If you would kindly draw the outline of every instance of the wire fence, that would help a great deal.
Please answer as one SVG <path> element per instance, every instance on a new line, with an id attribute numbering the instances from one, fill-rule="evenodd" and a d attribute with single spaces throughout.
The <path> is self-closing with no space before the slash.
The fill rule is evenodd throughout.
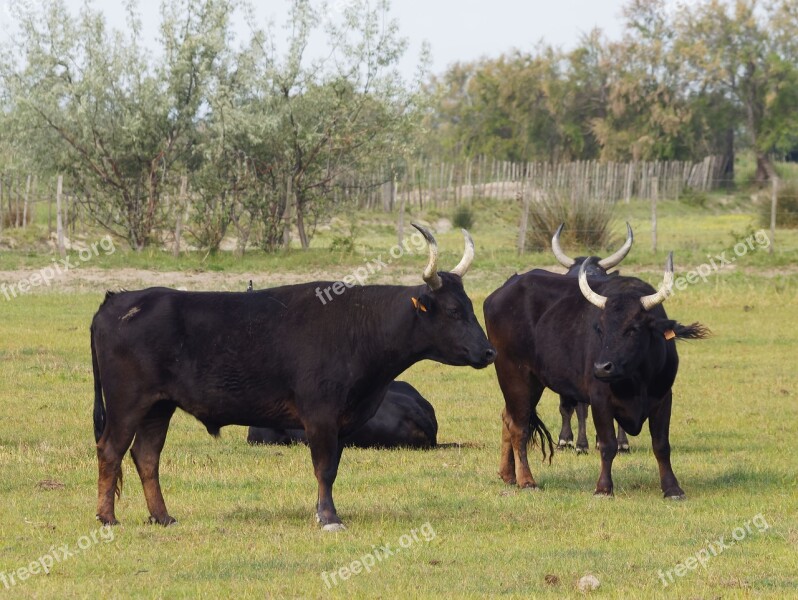
<path id="1" fill-rule="evenodd" d="M 446 210 L 482 199 L 518 202 L 521 207 L 519 226 L 519 252 L 524 250 L 525 229 L 530 212 L 553 196 L 573 202 L 617 203 L 640 199 L 652 202 L 652 220 L 656 224 L 658 202 L 678 200 L 701 203 L 712 190 L 734 188 L 734 182 L 727 177 L 727 163 L 720 157 L 710 156 L 699 162 L 671 161 L 643 161 L 624 163 L 585 161 L 557 163 L 512 163 L 482 157 L 458 163 L 420 161 L 406 165 L 400 169 L 385 167 L 364 175 L 333 180 L 327 191 L 331 214 L 353 207 L 363 210 L 390 213 L 398 216 L 401 231 L 405 212 L 420 210 Z M 34 174 L 0 172 L 0 235 L 4 229 L 25 229 L 35 217 L 40 225 L 46 219 L 48 235 L 63 246 L 63 239 L 86 234 L 97 223 L 89 211 L 90 197 L 61 176 L 41 177 Z M 178 249 L 181 225 L 188 221 L 192 211 L 202 210 L 192 202 L 192 192 L 185 175 L 170 178 L 162 188 L 160 210 L 162 214 L 160 239 L 165 245 L 170 237 Z M 774 179 L 769 187 L 758 190 L 760 212 L 770 211 L 771 230 L 781 225 L 797 226 L 798 179 Z"/>

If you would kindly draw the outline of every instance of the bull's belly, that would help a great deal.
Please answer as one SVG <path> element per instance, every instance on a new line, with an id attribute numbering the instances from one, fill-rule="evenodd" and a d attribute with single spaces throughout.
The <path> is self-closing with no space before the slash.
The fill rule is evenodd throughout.
<path id="1" fill-rule="evenodd" d="M 303 424 L 292 397 L 289 393 L 278 395 L 263 393 L 243 393 L 221 392 L 210 389 L 197 390 L 192 393 L 173 398 L 178 407 L 201 421 L 209 430 L 231 425 L 280 428 L 302 428 Z"/>

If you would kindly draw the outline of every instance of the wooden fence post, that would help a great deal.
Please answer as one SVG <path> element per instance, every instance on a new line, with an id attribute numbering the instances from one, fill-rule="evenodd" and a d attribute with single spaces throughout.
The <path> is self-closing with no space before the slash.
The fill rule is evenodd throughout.
<path id="1" fill-rule="evenodd" d="M 771 254 L 774 252 L 776 223 L 777 205 L 778 195 L 778 179 L 775 175 L 772 179 L 771 204 L 770 231 L 770 243 L 767 251 Z"/>
<path id="2" fill-rule="evenodd" d="M 522 210 L 519 229 L 519 233 L 517 246 L 519 255 L 523 254 L 525 250 L 525 246 L 528 224 L 529 202 L 529 195 L 527 192 L 524 179 L 520 193 L 520 200 L 522 200 Z"/>
<path id="3" fill-rule="evenodd" d="M 59 175 L 57 179 L 56 204 L 57 241 L 58 249 L 62 258 L 65 258 L 66 254 L 62 216 L 62 203 L 63 181 L 63 176 Z"/>
<path id="4" fill-rule="evenodd" d="M 651 186 L 651 215 L 652 237 L 652 251 L 655 255 L 657 252 L 657 211 L 658 189 L 658 177 L 652 177 Z"/>

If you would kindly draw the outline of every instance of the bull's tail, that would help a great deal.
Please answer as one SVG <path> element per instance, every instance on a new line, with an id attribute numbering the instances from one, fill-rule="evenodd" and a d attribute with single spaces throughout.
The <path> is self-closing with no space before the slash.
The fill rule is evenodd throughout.
<path id="1" fill-rule="evenodd" d="M 106 413 L 103 398 L 102 388 L 94 336 L 94 332 L 92 327 L 91 336 L 91 350 L 94 385 L 94 403 L 93 418 L 95 442 L 99 442 L 105 428 L 106 418 Z"/>
<path id="2" fill-rule="evenodd" d="M 104 403 L 101 379 L 95 344 L 94 330 L 92 326 L 91 333 L 91 344 L 92 364 L 94 383 L 94 397 L 93 422 L 95 442 L 98 443 L 104 432 L 106 425 L 106 412 Z M 123 481 L 123 473 L 120 465 L 117 475 L 116 486 L 116 495 L 121 496 Z"/>
<path id="3" fill-rule="evenodd" d="M 532 408 L 529 423 L 529 442 L 532 446 L 539 442 L 544 462 L 546 458 L 546 447 L 548 444 L 548 453 L 549 463 L 551 463 L 554 452 L 554 446 L 552 436 L 539 416 L 535 408 Z"/>

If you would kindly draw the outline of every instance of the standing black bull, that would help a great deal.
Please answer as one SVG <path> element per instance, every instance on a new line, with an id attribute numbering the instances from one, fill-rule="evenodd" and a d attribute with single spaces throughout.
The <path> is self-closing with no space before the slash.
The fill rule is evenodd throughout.
<path id="1" fill-rule="evenodd" d="M 637 435 L 648 418 L 654 454 L 658 461 L 662 491 L 666 497 L 681 498 L 685 496 L 670 466 L 669 426 L 672 401 L 672 386 L 679 366 L 675 338 L 697 339 L 705 337 L 707 331 L 699 324 L 684 326 L 668 318 L 661 304 L 671 292 L 673 281 L 672 254 L 667 261 L 664 283 L 658 292 L 638 278 L 619 276 L 594 279 L 591 287 L 586 274 L 595 259 L 591 257 L 581 264 L 578 280 L 538 270 L 511 279 L 487 298 L 484 307 L 489 338 L 497 349 L 496 371 L 505 398 L 500 475 L 505 482 L 531 488 L 537 487 L 528 465 L 527 446 L 531 438 L 538 437 L 545 457 L 547 441 L 550 454 L 553 450 L 552 437 L 537 415 L 536 406 L 545 387 L 577 401 L 590 404 L 599 441 L 602 466 L 595 493 L 601 495 L 612 495 L 611 464 L 617 452 L 617 441 L 613 426 L 613 418 L 629 433 Z"/>
<path id="2" fill-rule="evenodd" d="M 573 398 L 561 395 L 559 409 L 562 421 L 560 433 L 558 439 L 558 447 L 562 449 L 574 445 L 573 440 L 574 436 L 571 427 L 571 418 L 575 411 L 577 416 L 578 433 L 575 448 L 578 454 L 587 452 L 589 448 L 586 432 L 588 405 L 577 401 Z M 634 239 L 631 227 L 627 221 L 627 238 L 622 247 L 613 254 L 603 259 L 596 258 L 596 262 L 589 264 L 588 276 L 596 279 L 617 276 L 618 271 L 608 274 L 608 270 L 617 266 L 625 258 L 632 246 Z M 569 269 L 564 276 L 577 278 L 581 264 L 586 261 L 588 257 L 581 256 L 574 259 L 565 254 L 558 240 L 565 224 L 561 224 L 556 231 L 552 239 L 552 252 L 560 264 Z M 627 436 L 622 427 L 618 425 L 617 439 L 619 451 L 624 452 L 629 452 L 629 442 Z"/>
<path id="3" fill-rule="evenodd" d="M 387 393 L 374 416 L 339 442 L 345 447 L 374 448 L 409 448 L 428 449 L 436 446 L 438 426 L 433 406 L 409 383 L 402 381 L 394 381 L 389 384 Z M 253 444 L 273 444 L 286 445 L 294 443 L 307 443 L 307 437 L 303 429 L 286 429 L 249 427 L 247 441 Z"/>
<path id="4" fill-rule="evenodd" d="M 177 407 L 195 416 L 215 436 L 224 425 L 299 428 L 306 430 L 318 485 L 317 519 L 327 531 L 344 528 L 334 506 L 332 491 L 342 450 L 339 440 L 373 417 L 394 378 L 419 360 L 428 359 L 452 365 L 485 368 L 497 355 L 478 323 L 461 281 L 475 256 L 473 242 L 465 230 L 466 252 L 452 273 L 437 273 L 437 246 L 431 233 L 416 225 L 427 240 L 430 255 L 421 286 L 355 286 L 322 305 L 315 293 L 321 282 L 280 287 L 251 293 L 183 292 L 162 288 L 107 294 L 90 327 L 95 390 L 94 423 L 99 469 L 97 518 L 104 524 L 115 524 L 114 496 L 121 479 L 121 461 L 130 444 L 152 521 L 165 525 L 175 522 L 166 509 L 159 482 L 158 465 L 171 417 Z"/>

